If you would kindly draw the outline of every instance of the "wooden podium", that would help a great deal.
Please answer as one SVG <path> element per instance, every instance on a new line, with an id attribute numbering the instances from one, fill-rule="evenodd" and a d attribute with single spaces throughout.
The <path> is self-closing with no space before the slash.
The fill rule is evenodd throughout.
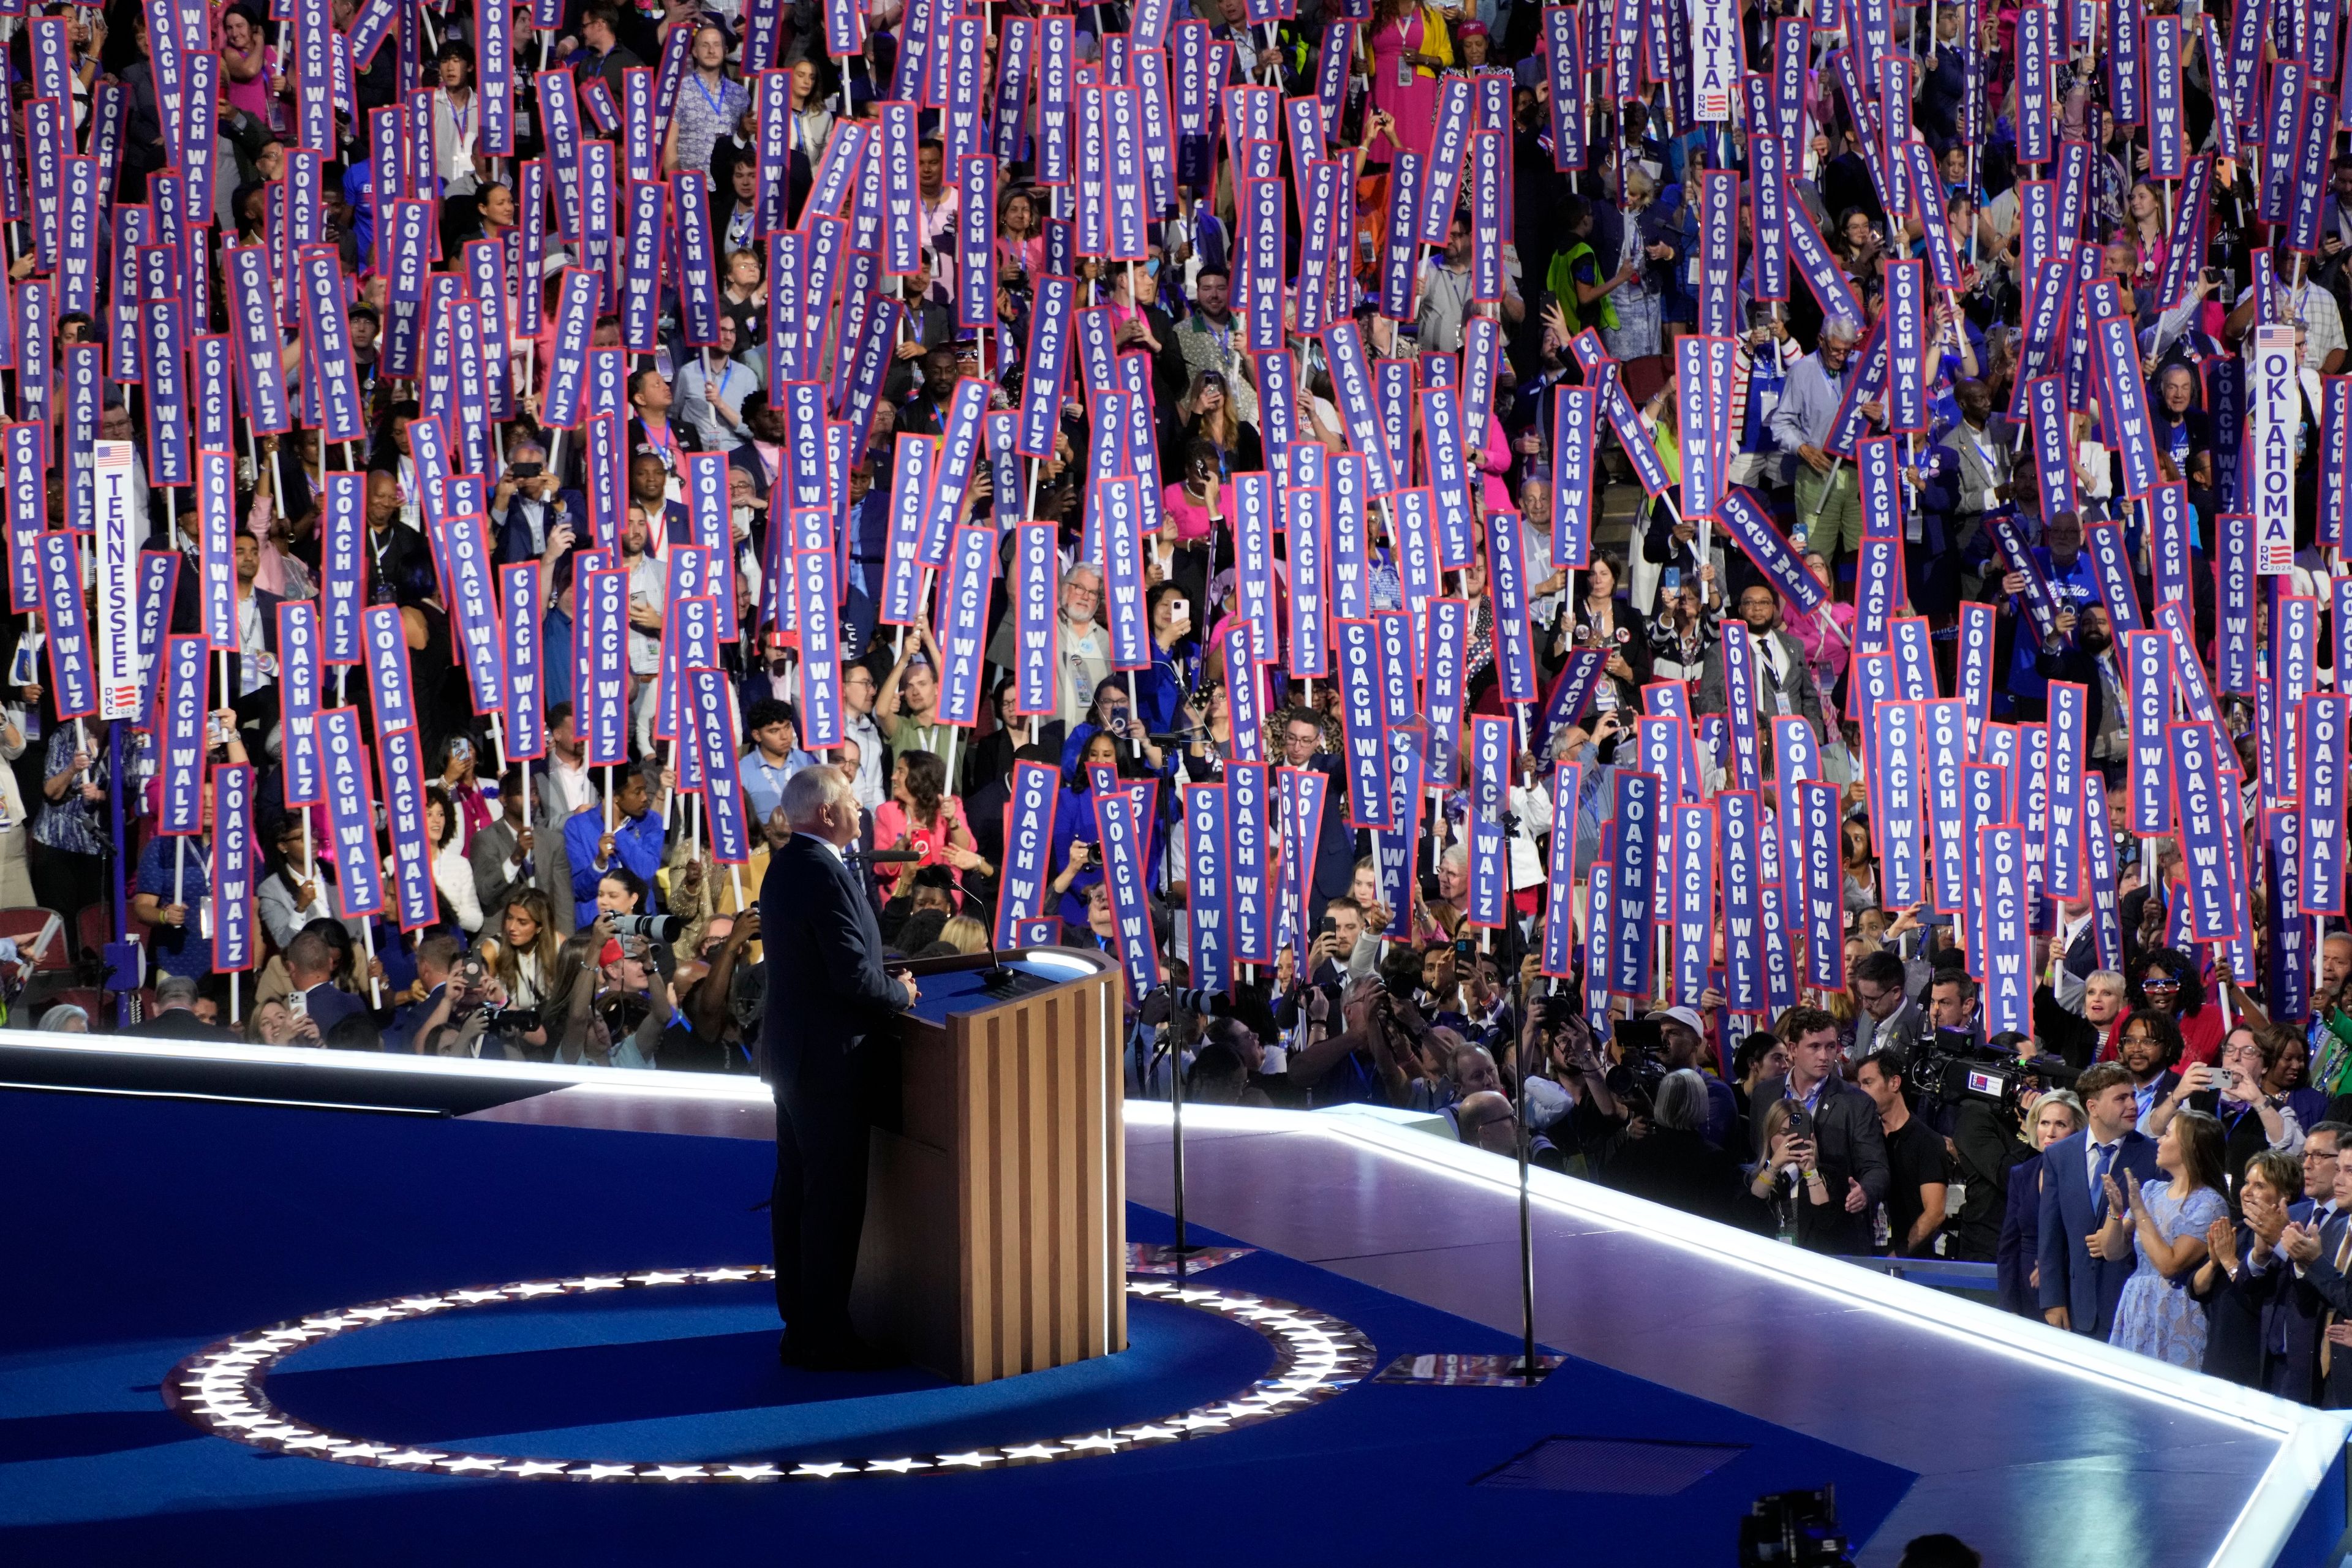
<path id="1" fill-rule="evenodd" d="M 1109 954 L 1065 947 L 1003 951 L 1008 982 L 984 984 L 985 956 L 911 962 L 923 995 L 896 1027 L 897 1074 L 880 1071 L 865 1228 L 851 1309 L 859 1334 L 958 1383 L 974 1384 L 1114 1352 L 1126 1348 L 1121 972 Z"/>

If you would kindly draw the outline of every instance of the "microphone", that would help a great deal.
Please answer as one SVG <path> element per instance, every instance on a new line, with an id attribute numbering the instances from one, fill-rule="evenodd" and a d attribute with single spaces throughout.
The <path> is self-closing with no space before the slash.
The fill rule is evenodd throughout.
<path id="1" fill-rule="evenodd" d="M 1012 984 L 1020 978 L 1019 973 L 1003 964 L 998 954 L 993 937 L 994 922 L 992 910 L 989 918 L 981 921 L 987 944 L 988 967 L 980 972 L 983 990 L 995 990 Z M 959 872 L 950 868 L 948 874 L 960 895 L 977 905 L 981 900 L 963 886 Z M 907 852 L 908 858 L 919 858 Z"/>
<path id="2" fill-rule="evenodd" d="M 845 853 L 845 858 L 863 859 L 870 864 L 900 864 L 919 862 L 923 858 L 923 852 L 909 848 L 897 848 L 865 850 L 852 848 Z"/>

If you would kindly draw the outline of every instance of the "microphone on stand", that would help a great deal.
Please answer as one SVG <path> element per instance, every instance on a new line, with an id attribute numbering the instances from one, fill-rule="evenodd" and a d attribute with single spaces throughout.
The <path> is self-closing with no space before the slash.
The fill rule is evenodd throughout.
<path id="1" fill-rule="evenodd" d="M 994 920 L 992 909 L 991 918 L 981 921 L 987 944 L 988 967 L 980 972 L 982 989 L 996 990 L 1013 984 L 1020 980 L 1021 974 L 1001 962 L 993 939 Z M 948 868 L 949 877 L 960 894 L 975 904 L 981 902 L 961 882 L 960 874 L 954 868 Z"/>

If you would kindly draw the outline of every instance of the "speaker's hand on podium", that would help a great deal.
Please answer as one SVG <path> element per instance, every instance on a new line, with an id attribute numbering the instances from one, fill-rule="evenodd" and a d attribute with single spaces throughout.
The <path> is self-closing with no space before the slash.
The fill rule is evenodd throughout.
<path id="1" fill-rule="evenodd" d="M 907 1006 L 911 1008 L 919 998 L 919 989 L 914 977 L 908 970 L 891 971 L 891 977 L 903 986 L 907 994 Z"/>

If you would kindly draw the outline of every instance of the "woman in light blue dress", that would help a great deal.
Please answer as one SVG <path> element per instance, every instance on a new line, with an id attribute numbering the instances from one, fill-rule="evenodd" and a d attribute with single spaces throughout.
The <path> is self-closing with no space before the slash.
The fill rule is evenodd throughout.
<path id="1" fill-rule="evenodd" d="M 2107 1218 L 2093 1245 L 2104 1258 L 2119 1262 L 2137 1254 L 2138 1268 L 2125 1285 L 2110 1335 L 2110 1343 L 2192 1369 L 2201 1366 L 2207 1331 L 2206 1315 L 2187 1287 L 2207 1253 L 2206 1232 L 2212 1221 L 2229 1216 L 2229 1205 L 2221 1189 L 2224 1168 L 2224 1135 L 2218 1119 L 2201 1112 L 2183 1111 L 2166 1128 L 2158 1142 L 2156 1161 L 2164 1176 L 2140 1185 L 2126 1173 L 2104 1178 Z"/>

